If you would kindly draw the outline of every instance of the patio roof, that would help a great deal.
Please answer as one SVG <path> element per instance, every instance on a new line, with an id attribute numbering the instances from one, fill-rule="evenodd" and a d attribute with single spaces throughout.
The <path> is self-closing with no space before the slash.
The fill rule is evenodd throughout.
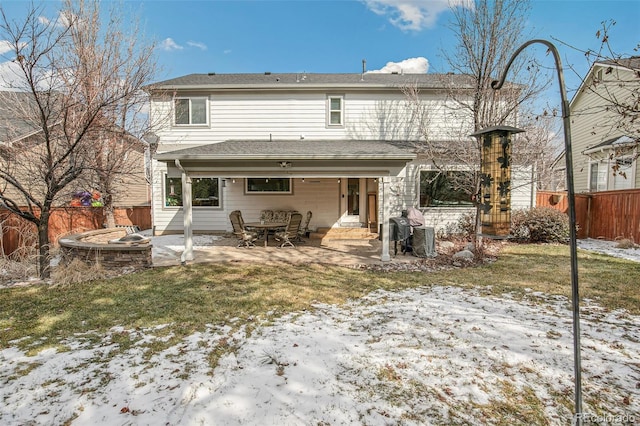
<path id="1" fill-rule="evenodd" d="M 230 140 L 221 142 L 157 154 L 156 159 L 160 161 L 189 160 L 214 160 L 218 159 L 237 160 L 282 159 L 292 160 L 297 159 L 315 160 L 326 159 L 391 159 L 411 161 L 416 157 L 411 144 L 406 142 L 371 141 L 355 140 Z"/>
<path id="2" fill-rule="evenodd" d="M 272 141 L 231 140 L 222 142 L 156 154 L 155 158 L 159 161 L 170 163 L 178 162 L 193 175 L 199 173 L 216 174 L 229 177 L 271 176 L 278 177 L 312 177 L 348 176 L 375 177 L 395 175 L 409 162 L 416 158 L 411 143 L 378 141 L 346 140 L 284 140 Z"/>

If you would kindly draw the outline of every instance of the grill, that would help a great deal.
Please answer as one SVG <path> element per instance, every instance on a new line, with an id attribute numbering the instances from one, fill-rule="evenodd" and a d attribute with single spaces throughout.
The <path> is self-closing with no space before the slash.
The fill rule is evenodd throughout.
<path id="1" fill-rule="evenodd" d="M 402 252 L 404 253 L 410 249 L 408 246 L 410 235 L 411 237 L 411 228 L 409 220 L 407 217 L 401 216 L 403 217 L 391 217 L 389 220 L 389 237 L 390 241 L 394 241 L 394 254 L 397 254 L 397 242 L 400 241 L 401 243 Z"/>

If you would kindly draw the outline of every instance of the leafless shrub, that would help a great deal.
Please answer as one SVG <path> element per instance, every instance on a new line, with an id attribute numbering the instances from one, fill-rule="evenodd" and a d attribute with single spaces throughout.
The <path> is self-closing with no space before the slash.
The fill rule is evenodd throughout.
<path id="1" fill-rule="evenodd" d="M 96 280 L 105 278 L 107 274 L 105 270 L 100 263 L 88 264 L 79 259 L 75 258 L 70 262 L 59 266 L 54 269 L 52 273 L 52 277 L 55 285 L 66 285 L 74 283 Z"/>
<path id="2" fill-rule="evenodd" d="M 4 245 L 4 241 L 0 238 L 0 282 L 8 282 L 18 280 L 27 279 L 38 275 L 37 267 L 38 263 L 37 242 L 37 235 L 33 226 L 28 222 L 20 220 L 12 220 L 10 217 L 0 221 L 0 228 L 3 234 L 12 235 L 17 242 L 17 247 L 8 247 Z"/>
<path id="3" fill-rule="evenodd" d="M 627 249 L 636 247 L 636 245 L 632 239 L 626 238 L 617 238 L 616 241 L 616 248 Z"/>

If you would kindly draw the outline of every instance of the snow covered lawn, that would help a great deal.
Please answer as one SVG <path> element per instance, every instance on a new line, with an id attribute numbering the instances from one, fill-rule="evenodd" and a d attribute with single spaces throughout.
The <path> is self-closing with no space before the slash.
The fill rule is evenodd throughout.
<path id="1" fill-rule="evenodd" d="M 56 425 L 68 422 L 74 425 L 194 425 L 485 424 L 570 424 L 573 405 L 573 357 L 570 308 L 567 298 L 529 292 L 523 300 L 483 296 L 474 290 L 436 286 L 394 292 L 378 291 L 342 306 L 319 304 L 310 310 L 288 315 L 268 323 L 256 324 L 249 338 L 244 327 L 239 331 L 211 326 L 204 332 L 193 334 L 179 344 L 145 359 L 142 348 L 134 347 L 123 354 L 115 349 L 114 336 L 125 333 L 153 341 L 155 329 L 111 330 L 98 348 L 87 345 L 79 335 L 68 343 L 72 350 L 60 353 L 50 348 L 31 358 L 12 346 L 0 352 L 0 423 L 4 425 Z M 622 311 L 608 312 L 590 303 L 582 309 L 582 358 L 585 413 L 640 422 L 640 318 Z M 207 357 L 213 347 L 227 348 L 213 373 L 208 366 Z"/>

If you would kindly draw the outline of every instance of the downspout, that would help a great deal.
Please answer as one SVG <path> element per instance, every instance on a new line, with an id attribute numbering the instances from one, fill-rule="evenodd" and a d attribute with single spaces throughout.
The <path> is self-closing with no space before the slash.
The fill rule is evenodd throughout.
<path id="1" fill-rule="evenodd" d="M 175 166 L 182 172 L 182 187 L 183 209 L 184 236 L 185 248 L 181 256 L 181 264 L 186 266 L 186 262 L 194 259 L 193 250 L 192 225 L 192 183 L 191 178 L 187 175 L 186 171 L 182 166 L 179 159 L 175 159 Z"/>

